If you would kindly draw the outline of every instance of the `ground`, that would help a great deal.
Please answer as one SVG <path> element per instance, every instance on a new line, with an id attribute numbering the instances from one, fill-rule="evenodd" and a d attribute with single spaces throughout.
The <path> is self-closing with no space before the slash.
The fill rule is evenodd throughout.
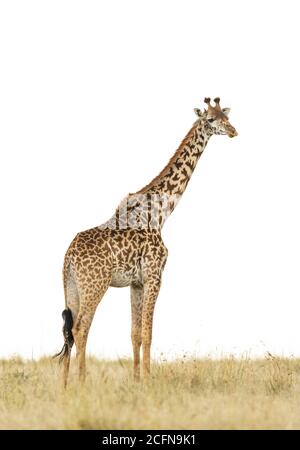
<path id="1" fill-rule="evenodd" d="M 14 358 L 0 361 L 0 429 L 300 429 L 300 359 L 285 359 L 268 355 L 265 359 L 258 360 L 229 358 L 218 360 L 185 358 L 172 362 L 157 362 L 152 364 L 152 378 L 147 382 L 135 383 L 132 379 L 132 361 L 128 360 L 103 361 L 90 357 L 87 362 L 88 376 L 85 386 L 79 387 L 74 371 L 75 361 L 71 360 L 72 368 L 69 386 L 66 391 L 60 386 L 60 370 L 57 361 L 47 358 L 30 361 Z"/>

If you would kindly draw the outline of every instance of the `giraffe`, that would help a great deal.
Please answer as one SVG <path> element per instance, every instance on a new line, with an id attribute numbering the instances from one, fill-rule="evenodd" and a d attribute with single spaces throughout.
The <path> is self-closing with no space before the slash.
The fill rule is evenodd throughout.
<path id="1" fill-rule="evenodd" d="M 88 333 L 97 307 L 109 286 L 118 287 L 130 286 L 131 306 L 131 336 L 133 352 L 133 375 L 135 380 L 140 380 L 140 351 L 142 346 L 143 360 L 143 377 L 147 378 L 150 373 L 150 354 L 154 308 L 160 289 L 162 274 L 167 259 L 168 251 L 162 240 L 161 233 L 162 226 L 174 209 L 186 188 L 199 159 L 212 135 L 227 135 L 231 137 L 237 136 L 236 130 L 230 123 L 228 117 L 230 108 L 220 108 L 220 98 L 216 97 L 212 106 L 210 98 L 203 99 L 208 109 L 194 109 L 197 119 L 177 150 L 163 170 L 147 185 L 135 193 L 129 194 L 122 200 L 112 217 L 104 224 L 77 234 L 65 254 L 63 270 L 63 276 L 65 300 L 65 309 L 62 314 L 64 322 L 63 328 L 64 342 L 62 350 L 57 354 L 64 363 L 63 382 L 66 388 L 70 362 L 71 350 L 74 343 L 76 347 L 76 356 L 80 381 L 84 381 L 86 370 L 85 356 Z"/>

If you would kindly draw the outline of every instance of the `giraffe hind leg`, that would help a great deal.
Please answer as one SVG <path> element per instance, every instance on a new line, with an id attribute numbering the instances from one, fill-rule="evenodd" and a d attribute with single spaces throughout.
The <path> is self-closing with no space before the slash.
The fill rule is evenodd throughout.
<path id="1" fill-rule="evenodd" d="M 64 387 L 66 387 L 70 363 L 71 350 L 74 343 L 74 340 L 72 332 L 73 322 L 72 314 L 71 310 L 68 308 L 62 312 L 62 316 L 64 321 L 63 328 L 64 344 L 61 351 L 54 356 L 54 358 L 59 357 L 59 363 L 64 362 L 64 375 L 63 377 Z"/>
<path id="2" fill-rule="evenodd" d="M 67 382 L 70 364 L 70 360 L 72 347 L 74 343 L 74 339 L 72 331 L 73 325 L 76 319 L 78 313 L 79 305 L 79 296 L 77 286 L 69 264 L 64 271 L 65 296 L 66 308 L 62 313 L 63 321 L 64 319 L 63 330 L 64 344 L 61 351 L 53 357 L 59 357 L 59 363 L 63 362 L 64 366 L 63 375 L 63 382 L 65 388 L 67 384 Z"/>
<path id="3" fill-rule="evenodd" d="M 111 277 L 108 277 L 100 282 L 95 289 L 88 292 L 80 292 L 80 304 L 79 311 L 72 330 L 76 349 L 76 356 L 78 367 L 79 379 L 82 383 L 85 381 L 86 371 L 86 363 L 85 359 L 87 339 L 92 321 L 97 307 L 108 288 L 110 283 Z"/>

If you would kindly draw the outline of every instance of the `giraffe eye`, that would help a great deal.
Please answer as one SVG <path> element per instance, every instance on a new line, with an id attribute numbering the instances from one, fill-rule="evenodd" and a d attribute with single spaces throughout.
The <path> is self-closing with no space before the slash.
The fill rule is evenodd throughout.
<path id="1" fill-rule="evenodd" d="M 212 123 L 215 119 L 214 118 L 210 118 L 206 120 L 208 120 L 208 122 Z"/>

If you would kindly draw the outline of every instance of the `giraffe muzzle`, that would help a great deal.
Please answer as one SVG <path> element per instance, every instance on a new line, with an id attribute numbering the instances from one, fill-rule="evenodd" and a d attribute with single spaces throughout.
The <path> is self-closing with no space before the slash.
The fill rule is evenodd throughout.
<path id="1" fill-rule="evenodd" d="M 234 129 L 229 130 L 228 135 L 231 139 L 232 138 L 238 136 L 238 132 L 233 128 Z"/>

